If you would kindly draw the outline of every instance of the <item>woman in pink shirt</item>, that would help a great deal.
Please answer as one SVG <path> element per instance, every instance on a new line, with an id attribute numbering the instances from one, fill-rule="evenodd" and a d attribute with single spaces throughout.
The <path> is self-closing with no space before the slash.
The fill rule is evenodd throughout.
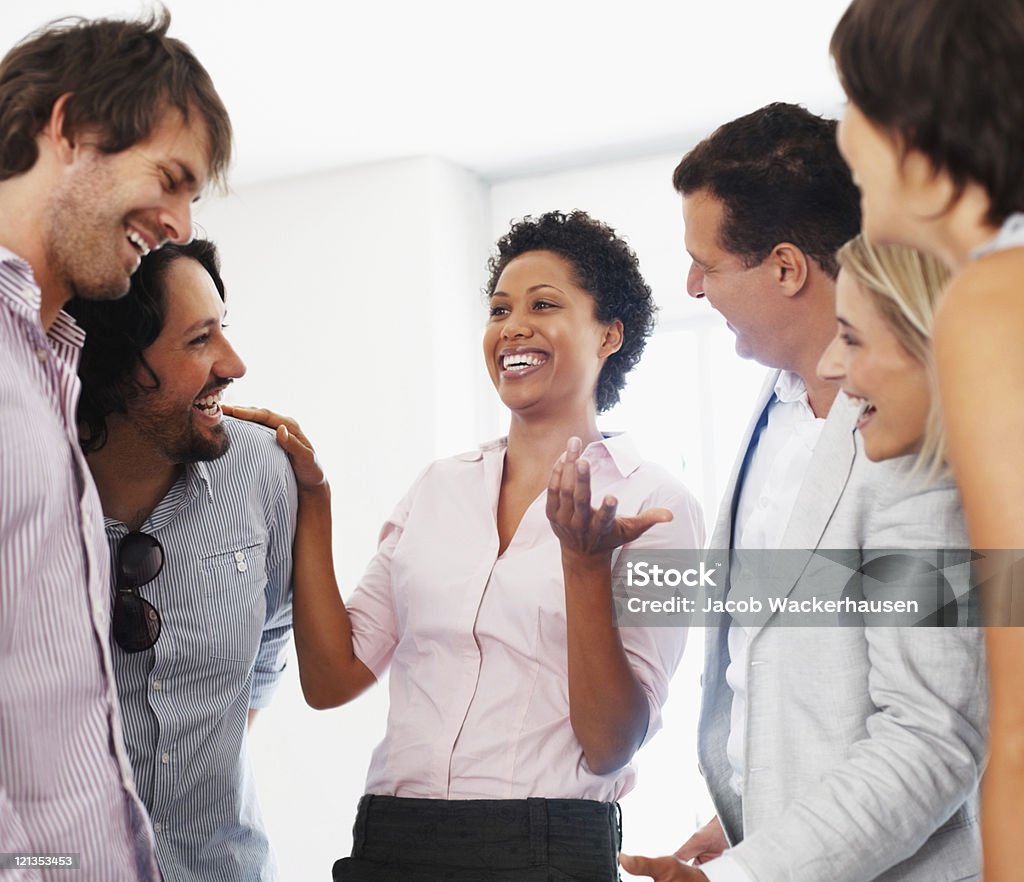
<path id="1" fill-rule="evenodd" d="M 269 413 L 242 412 L 276 427 L 296 466 L 302 491 L 295 557 L 295 631 L 303 693 L 313 707 L 333 707 L 350 700 L 389 671 L 390 706 L 386 734 L 373 755 L 354 829 L 353 855 L 335 863 L 334 879 L 614 880 L 620 835 L 617 801 L 634 786 L 632 756 L 660 727 L 660 711 L 686 638 L 680 627 L 615 627 L 610 572 L 617 549 L 701 548 L 703 517 L 692 495 L 662 469 L 640 459 L 626 436 L 605 437 L 597 428 L 597 414 L 613 406 L 653 327 L 654 303 L 631 250 L 610 228 L 581 212 L 551 213 L 517 222 L 497 245 L 486 290 L 490 310 L 483 337 L 484 364 L 510 416 L 509 436 L 427 467 L 384 524 L 378 550 L 346 607 L 339 597 L 330 562 L 330 492 L 298 427 Z"/>

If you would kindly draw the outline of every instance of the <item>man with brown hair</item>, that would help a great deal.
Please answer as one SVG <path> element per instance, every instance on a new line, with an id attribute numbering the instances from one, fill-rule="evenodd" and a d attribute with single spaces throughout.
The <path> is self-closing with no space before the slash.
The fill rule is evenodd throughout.
<path id="1" fill-rule="evenodd" d="M 976 789 L 984 758 L 986 706 L 983 653 L 978 628 L 890 627 L 876 622 L 840 627 L 788 627 L 776 616 L 758 624 L 728 615 L 706 634 L 698 747 L 699 763 L 717 815 L 670 856 L 652 859 L 623 857 L 623 867 L 661 882 L 952 882 L 978 878 Z M 712 534 L 711 547 L 767 560 L 780 549 L 847 550 L 851 573 L 874 560 L 883 549 L 962 549 L 968 545 L 956 489 L 948 477 L 931 481 L 914 471 L 914 455 L 868 462 L 856 428 L 865 407 L 839 392 L 834 382 L 817 374 L 819 359 L 835 333 L 836 250 L 860 229 L 859 194 L 835 143 L 836 124 L 793 104 L 774 103 L 723 125 L 687 153 L 674 172 L 673 183 L 682 198 L 686 248 L 692 260 L 686 289 L 722 314 L 735 334 L 737 353 L 771 367 L 742 440 Z M 821 569 L 809 566 L 771 578 L 772 592 L 785 597 L 820 588 Z M 725 590 L 736 594 L 767 583 L 768 564 L 732 567 Z"/>
<path id="2" fill-rule="evenodd" d="M 111 299 L 123 296 L 142 256 L 168 241 L 185 242 L 191 238 L 191 204 L 213 180 L 223 180 L 231 150 L 231 123 L 206 71 L 183 43 L 167 36 L 170 16 L 165 11 L 144 22 L 70 20 L 49 25 L 18 44 L 0 63 L 0 408 L 4 426 L 0 457 L 0 790 L 0 866 L 28 869 L 17 878 L 28 881 L 75 860 L 89 878 L 111 882 L 158 879 L 150 827 L 136 794 L 122 740 L 108 641 L 110 620 L 109 568 L 100 503 L 78 443 L 75 413 L 79 390 L 76 368 L 83 335 L 62 307 L 70 298 Z"/>

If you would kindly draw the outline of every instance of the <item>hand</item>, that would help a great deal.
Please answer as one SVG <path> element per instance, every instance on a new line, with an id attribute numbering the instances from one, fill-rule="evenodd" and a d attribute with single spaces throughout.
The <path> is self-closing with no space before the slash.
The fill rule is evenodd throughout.
<path id="1" fill-rule="evenodd" d="M 563 550 L 577 554 L 590 554 L 608 552 L 617 547 L 633 541 L 655 524 L 672 520 L 673 514 L 666 509 L 649 509 L 633 517 L 616 517 L 617 501 L 613 496 L 606 496 L 599 509 L 592 508 L 589 463 L 581 459 L 582 443 L 578 437 L 571 437 L 565 452 L 555 465 L 548 485 L 546 513 Z"/>
<path id="2" fill-rule="evenodd" d="M 701 870 L 687 865 L 674 856 L 667 856 L 652 858 L 620 854 L 619 862 L 623 869 L 633 875 L 650 877 L 655 882 L 708 882 L 707 877 Z"/>
<path id="3" fill-rule="evenodd" d="M 718 857 L 730 847 L 718 818 L 716 815 L 705 825 L 694 833 L 675 853 L 676 858 L 686 861 L 692 860 L 695 865 L 703 864 Z"/>
<path id="4" fill-rule="evenodd" d="M 275 429 L 278 443 L 289 456 L 299 490 L 311 490 L 323 486 L 326 482 L 325 476 L 317 461 L 315 451 L 295 420 L 275 413 L 265 408 L 256 408 L 222 404 L 222 409 L 227 415 L 261 424 Z"/>

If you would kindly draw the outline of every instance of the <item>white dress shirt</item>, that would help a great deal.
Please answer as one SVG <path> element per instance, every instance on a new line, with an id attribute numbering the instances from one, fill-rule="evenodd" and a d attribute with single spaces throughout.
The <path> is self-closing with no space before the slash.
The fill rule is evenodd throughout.
<path id="1" fill-rule="evenodd" d="M 815 416 L 810 406 L 804 381 L 794 373 L 782 371 L 775 388 L 775 397 L 769 405 L 768 420 L 759 437 L 752 439 L 753 451 L 743 482 L 737 508 L 733 544 L 736 549 L 779 549 L 825 420 Z M 730 730 L 727 753 L 733 772 L 730 785 L 741 798 L 745 773 L 746 701 L 748 629 L 734 621 L 730 627 L 728 637 L 730 661 L 725 677 L 733 693 Z M 726 853 L 723 857 L 700 867 L 711 882 L 749 882 L 749 875 Z"/>

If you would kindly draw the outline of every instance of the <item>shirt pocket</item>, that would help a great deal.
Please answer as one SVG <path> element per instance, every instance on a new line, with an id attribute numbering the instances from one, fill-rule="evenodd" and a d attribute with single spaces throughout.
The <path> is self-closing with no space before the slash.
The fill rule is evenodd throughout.
<path id="1" fill-rule="evenodd" d="M 266 548 L 261 542 L 240 542 L 229 549 L 201 559 L 199 568 L 203 591 L 204 614 L 208 651 L 211 658 L 252 664 L 258 650 L 265 618 Z"/>

